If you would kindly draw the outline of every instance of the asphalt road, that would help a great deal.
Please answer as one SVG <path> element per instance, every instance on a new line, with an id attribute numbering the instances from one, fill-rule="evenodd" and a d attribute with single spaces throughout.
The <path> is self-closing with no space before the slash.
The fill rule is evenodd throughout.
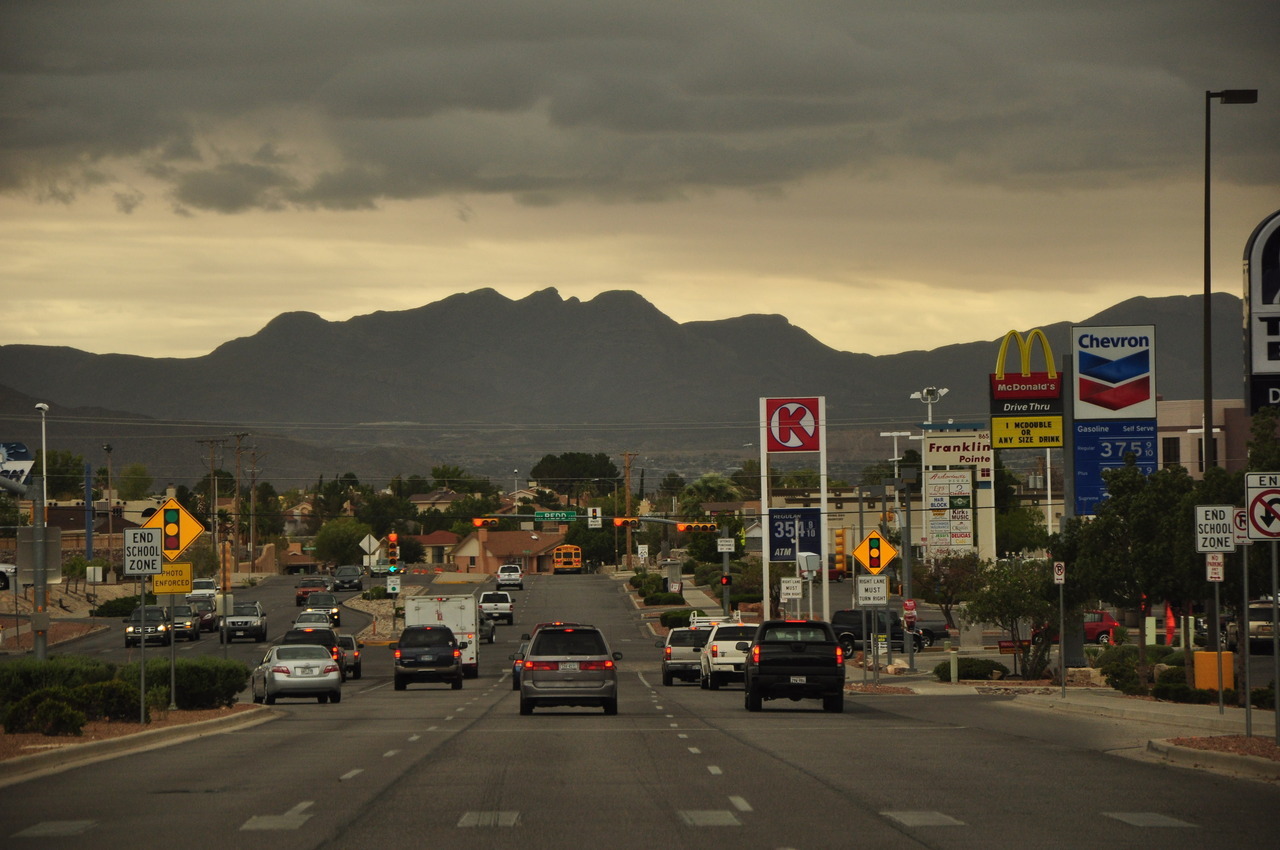
<path id="1" fill-rule="evenodd" d="M 389 651 L 367 649 L 363 679 L 348 682 L 338 706 L 300 700 L 276 704 L 284 716 L 270 723 L 106 761 L 8 787 L 0 799 L 0 835 L 15 847 L 217 847 L 262 845 L 277 848 L 422 847 L 551 850 L 585 846 L 698 848 L 1001 847 L 1157 846 L 1164 848 L 1271 846 L 1280 788 L 1156 763 L 1137 755 L 1140 742 L 1168 731 L 1113 719 L 1049 715 L 991 696 L 849 696 L 843 715 L 824 714 L 818 702 L 769 702 L 759 714 L 744 711 L 740 686 L 706 692 L 693 685 L 662 687 L 654 643 L 614 579 L 598 576 L 536 576 L 518 596 L 517 624 L 498 628 L 498 643 L 481 646 L 481 677 L 458 691 L 428 683 L 393 692 Z M 622 653 L 619 716 L 607 718 L 599 709 L 542 709 L 522 718 L 509 679 L 509 654 L 533 623 L 553 619 L 595 623 Z"/>

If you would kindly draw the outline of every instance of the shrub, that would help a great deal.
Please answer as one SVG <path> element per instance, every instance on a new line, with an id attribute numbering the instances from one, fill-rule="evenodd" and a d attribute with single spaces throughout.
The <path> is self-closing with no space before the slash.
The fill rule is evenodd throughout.
<path id="1" fill-rule="evenodd" d="M 704 612 L 700 609 L 684 609 L 663 612 L 660 616 L 660 622 L 663 627 L 670 628 L 680 628 L 687 627 L 692 616 L 705 616 Z"/>
<path id="2" fill-rule="evenodd" d="M 1275 695 L 1275 684 L 1274 681 L 1266 688 L 1254 688 L 1251 692 L 1251 698 L 1255 707 L 1262 709 L 1274 709 L 1276 704 Z"/>
<path id="3" fill-rule="evenodd" d="M 133 595 L 105 601 L 91 611 L 91 617 L 118 618 L 122 619 L 128 617 L 138 605 L 139 596 Z M 156 599 L 154 593 L 146 593 L 147 604 L 156 604 Z"/>
<path id="4" fill-rule="evenodd" d="M 643 600 L 645 605 L 650 606 L 676 605 L 683 604 L 685 600 L 682 594 L 674 593 L 657 592 L 647 595 Z"/>
<path id="5" fill-rule="evenodd" d="M 1168 669 L 1161 671 L 1157 677 L 1157 684 L 1187 684 L 1185 667 L 1171 667 Z"/>
<path id="6" fill-rule="evenodd" d="M 4 731 L 9 734 L 27 733 L 40 731 L 35 724 L 36 713 L 40 706 L 46 702 L 57 702 L 72 708 L 77 704 L 77 695 L 70 689 L 59 685 L 35 690 L 8 706 L 3 719 Z"/>
<path id="7" fill-rule="evenodd" d="M 14 703 L 34 691 L 44 688 L 57 686 L 75 688 L 87 683 L 106 681 L 112 678 L 115 672 L 115 666 L 102 661 L 81 656 L 54 656 L 44 661 L 39 661 L 33 658 L 21 658 L 0 666 L 0 707 Z"/>
<path id="8" fill-rule="evenodd" d="M 962 657 L 957 660 L 957 674 L 961 680 L 985 680 L 993 678 L 994 673 L 999 672 L 1003 676 L 1007 676 L 1010 672 L 1006 665 L 991 659 Z M 942 682 L 950 681 L 950 661 L 946 661 L 937 665 L 933 672 L 936 678 Z"/>
<path id="9" fill-rule="evenodd" d="M 138 688 L 118 679 L 86 684 L 76 688 L 77 707 L 85 713 L 88 719 L 136 722 L 140 721 L 140 713 Z"/>
<path id="10" fill-rule="evenodd" d="M 388 594 L 385 585 L 379 584 L 370 587 L 362 592 L 361 598 L 365 600 L 375 600 L 388 598 Z"/>
<path id="11" fill-rule="evenodd" d="M 238 693 L 247 686 L 251 668 L 238 661 L 205 656 L 198 659 L 178 659 L 173 670 L 176 683 L 176 705 L 183 710 L 201 710 L 235 705 Z M 168 659 L 160 658 L 147 661 L 147 682 L 167 684 L 169 680 Z M 117 678 L 131 686 L 136 693 L 138 689 L 140 671 L 137 662 L 120 668 Z"/>
<path id="12" fill-rule="evenodd" d="M 39 704 L 32 718 L 33 730 L 47 736 L 68 735 L 80 736 L 86 721 L 85 715 L 66 703 L 55 699 L 49 699 Z"/>

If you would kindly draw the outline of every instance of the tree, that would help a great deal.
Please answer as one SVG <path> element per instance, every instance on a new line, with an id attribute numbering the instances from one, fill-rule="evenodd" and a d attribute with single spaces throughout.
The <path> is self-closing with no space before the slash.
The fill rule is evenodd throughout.
<path id="1" fill-rule="evenodd" d="M 599 496 L 613 489 L 619 476 L 619 470 L 606 453 L 589 454 L 578 452 L 569 452 L 557 456 L 547 454 L 531 468 L 530 476 L 541 484 L 567 495 L 572 504 L 581 505 L 584 497 Z"/>
<path id="2" fill-rule="evenodd" d="M 731 475 L 731 479 L 742 495 L 744 499 L 758 498 L 760 494 L 760 465 L 757 459 L 749 459 L 743 463 L 742 467 Z"/>
<path id="3" fill-rule="evenodd" d="M 1019 647 L 1019 655 L 1024 678 L 1039 678 L 1047 666 L 1050 641 L 1035 643 L 1022 633 L 1024 623 L 1038 624 L 1047 622 L 1057 613 L 1056 592 L 1047 565 L 1041 561 L 1006 559 L 988 567 L 982 574 L 980 584 L 972 593 L 963 610 L 962 618 L 967 624 L 990 623 L 1008 632 Z"/>
<path id="4" fill-rule="evenodd" d="M 1043 511 L 1034 507 L 1013 507 L 1008 510 L 996 514 L 996 529 L 997 551 L 1002 553 L 1021 554 L 1045 549 L 1048 543 L 1048 538 Z"/>
<path id="5" fill-rule="evenodd" d="M 981 560 L 976 552 L 971 551 L 931 558 L 918 566 L 913 577 L 913 590 L 924 601 L 939 606 L 949 628 L 956 628 L 953 612 L 956 606 L 970 597 L 981 585 L 982 578 L 989 564 Z"/>
<path id="6" fill-rule="evenodd" d="M 83 456 L 66 451 L 50 451 L 47 456 L 47 474 L 46 489 L 50 499 L 80 499 L 84 496 L 85 462 Z M 31 475 L 42 475 L 43 464 L 41 452 L 37 452 Z"/>
<path id="7" fill-rule="evenodd" d="M 361 563 L 362 550 L 359 543 L 372 532 L 368 525 L 348 516 L 326 521 L 315 536 L 315 555 L 318 560 L 337 565 L 342 564 Z"/>
<path id="8" fill-rule="evenodd" d="M 121 499 L 132 501 L 146 498 L 151 492 L 153 481 L 152 477 L 148 474 L 146 466 L 140 463 L 133 463 L 125 467 L 118 475 L 115 485 Z"/>

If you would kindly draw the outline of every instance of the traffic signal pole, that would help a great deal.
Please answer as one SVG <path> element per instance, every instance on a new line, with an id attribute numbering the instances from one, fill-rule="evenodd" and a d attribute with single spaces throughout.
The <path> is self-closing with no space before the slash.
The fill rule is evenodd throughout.
<path id="1" fill-rule="evenodd" d="M 727 549 L 722 554 L 722 613 L 727 621 L 731 613 L 731 589 L 732 585 L 724 583 L 724 578 L 730 577 L 730 553 Z M 720 527 L 720 535 L 721 539 L 726 539 L 730 536 L 727 523 Z"/>

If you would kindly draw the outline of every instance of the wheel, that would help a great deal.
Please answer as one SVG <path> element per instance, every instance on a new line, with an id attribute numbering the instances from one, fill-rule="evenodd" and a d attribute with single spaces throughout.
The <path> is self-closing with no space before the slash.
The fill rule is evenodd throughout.
<path id="1" fill-rule="evenodd" d="M 718 690 L 721 683 L 719 678 L 716 673 L 713 672 L 708 674 L 707 679 L 707 685 L 709 690 Z"/>
<path id="2" fill-rule="evenodd" d="M 460 676 L 451 682 L 451 690 L 461 690 L 463 687 L 463 677 Z"/>
<path id="3" fill-rule="evenodd" d="M 329 700 L 329 695 L 318 695 L 316 698 L 318 703 L 323 704 L 327 703 Z"/>
<path id="4" fill-rule="evenodd" d="M 1109 645 L 1111 642 L 1111 634 L 1108 632 L 1101 632 L 1095 641 L 1100 645 Z"/>
<path id="5" fill-rule="evenodd" d="M 398 691 L 403 691 L 407 688 L 407 684 L 401 677 L 396 677 L 394 681 L 394 689 Z"/>
<path id="6" fill-rule="evenodd" d="M 533 712 L 533 703 L 529 700 L 521 697 L 520 704 L 520 715 L 531 715 Z"/>
<path id="7" fill-rule="evenodd" d="M 840 693 L 824 696 L 823 701 L 823 707 L 824 711 L 832 713 L 842 713 L 843 709 L 843 692 Z"/>
<path id="8" fill-rule="evenodd" d="M 747 687 L 744 692 L 744 700 L 746 709 L 751 712 L 761 712 L 763 701 L 761 695 L 753 688 Z"/>
<path id="9" fill-rule="evenodd" d="M 263 700 L 263 697 L 259 696 L 255 688 L 251 688 L 252 700 L 253 704 L 262 704 Z"/>
<path id="10" fill-rule="evenodd" d="M 663 686 L 670 687 L 673 683 L 673 677 L 671 673 L 665 670 L 662 673 L 662 682 Z"/>
<path id="11" fill-rule="evenodd" d="M 257 643 L 261 643 L 265 641 L 266 637 L 265 631 L 255 636 L 255 640 Z"/>
<path id="12" fill-rule="evenodd" d="M 356 679 L 360 679 L 362 675 L 362 667 L 360 663 L 354 666 L 352 678 Z"/>
<path id="13" fill-rule="evenodd" d="M 603 701 L 602 706 L 605 715 L 617 715 L 617 698 L 611 698 Z"/>
<path id="14" fill-rule="evenodd" d="M 264 697 L 264 701 L 266 705 L 274 705 L 276 702 L 276 696 L 272 694 L 268 693 Z"/>
<path id="15" fill-rule="evenodd" d="M 842 635 L 839 640 L 840 645 L 842 648 L 846 658 L 852 658 L 856 650 L 855 642 L 852 638 L 846 635 Z"/>
<path id="16" fill-rule="evenodd" d="M 701 689 L 705 690 L 709 689 L 709 685 L 708 678 L 705 674 L 701 674 L 699 680 L 699 684 Z"/>
<path id="17" fill-rule="evenodd" d="M 934 646 L 935 642 L 935 638 L 932 632 L 925 632 L 920 635 L 923 642 L 923 646 L 927 648 Z"/>
<path id="18" fill-rule="evenodd" d="M 512 682 L 512 691 L 520 691 L 520 684 L 518 679 L 513 677 Z"/>
<path id="19" fill-rule="evenodd" d="M 329 699 L 331 703 L 341 703 L 341 691 L 334 691 L 329 695 Z"/>

